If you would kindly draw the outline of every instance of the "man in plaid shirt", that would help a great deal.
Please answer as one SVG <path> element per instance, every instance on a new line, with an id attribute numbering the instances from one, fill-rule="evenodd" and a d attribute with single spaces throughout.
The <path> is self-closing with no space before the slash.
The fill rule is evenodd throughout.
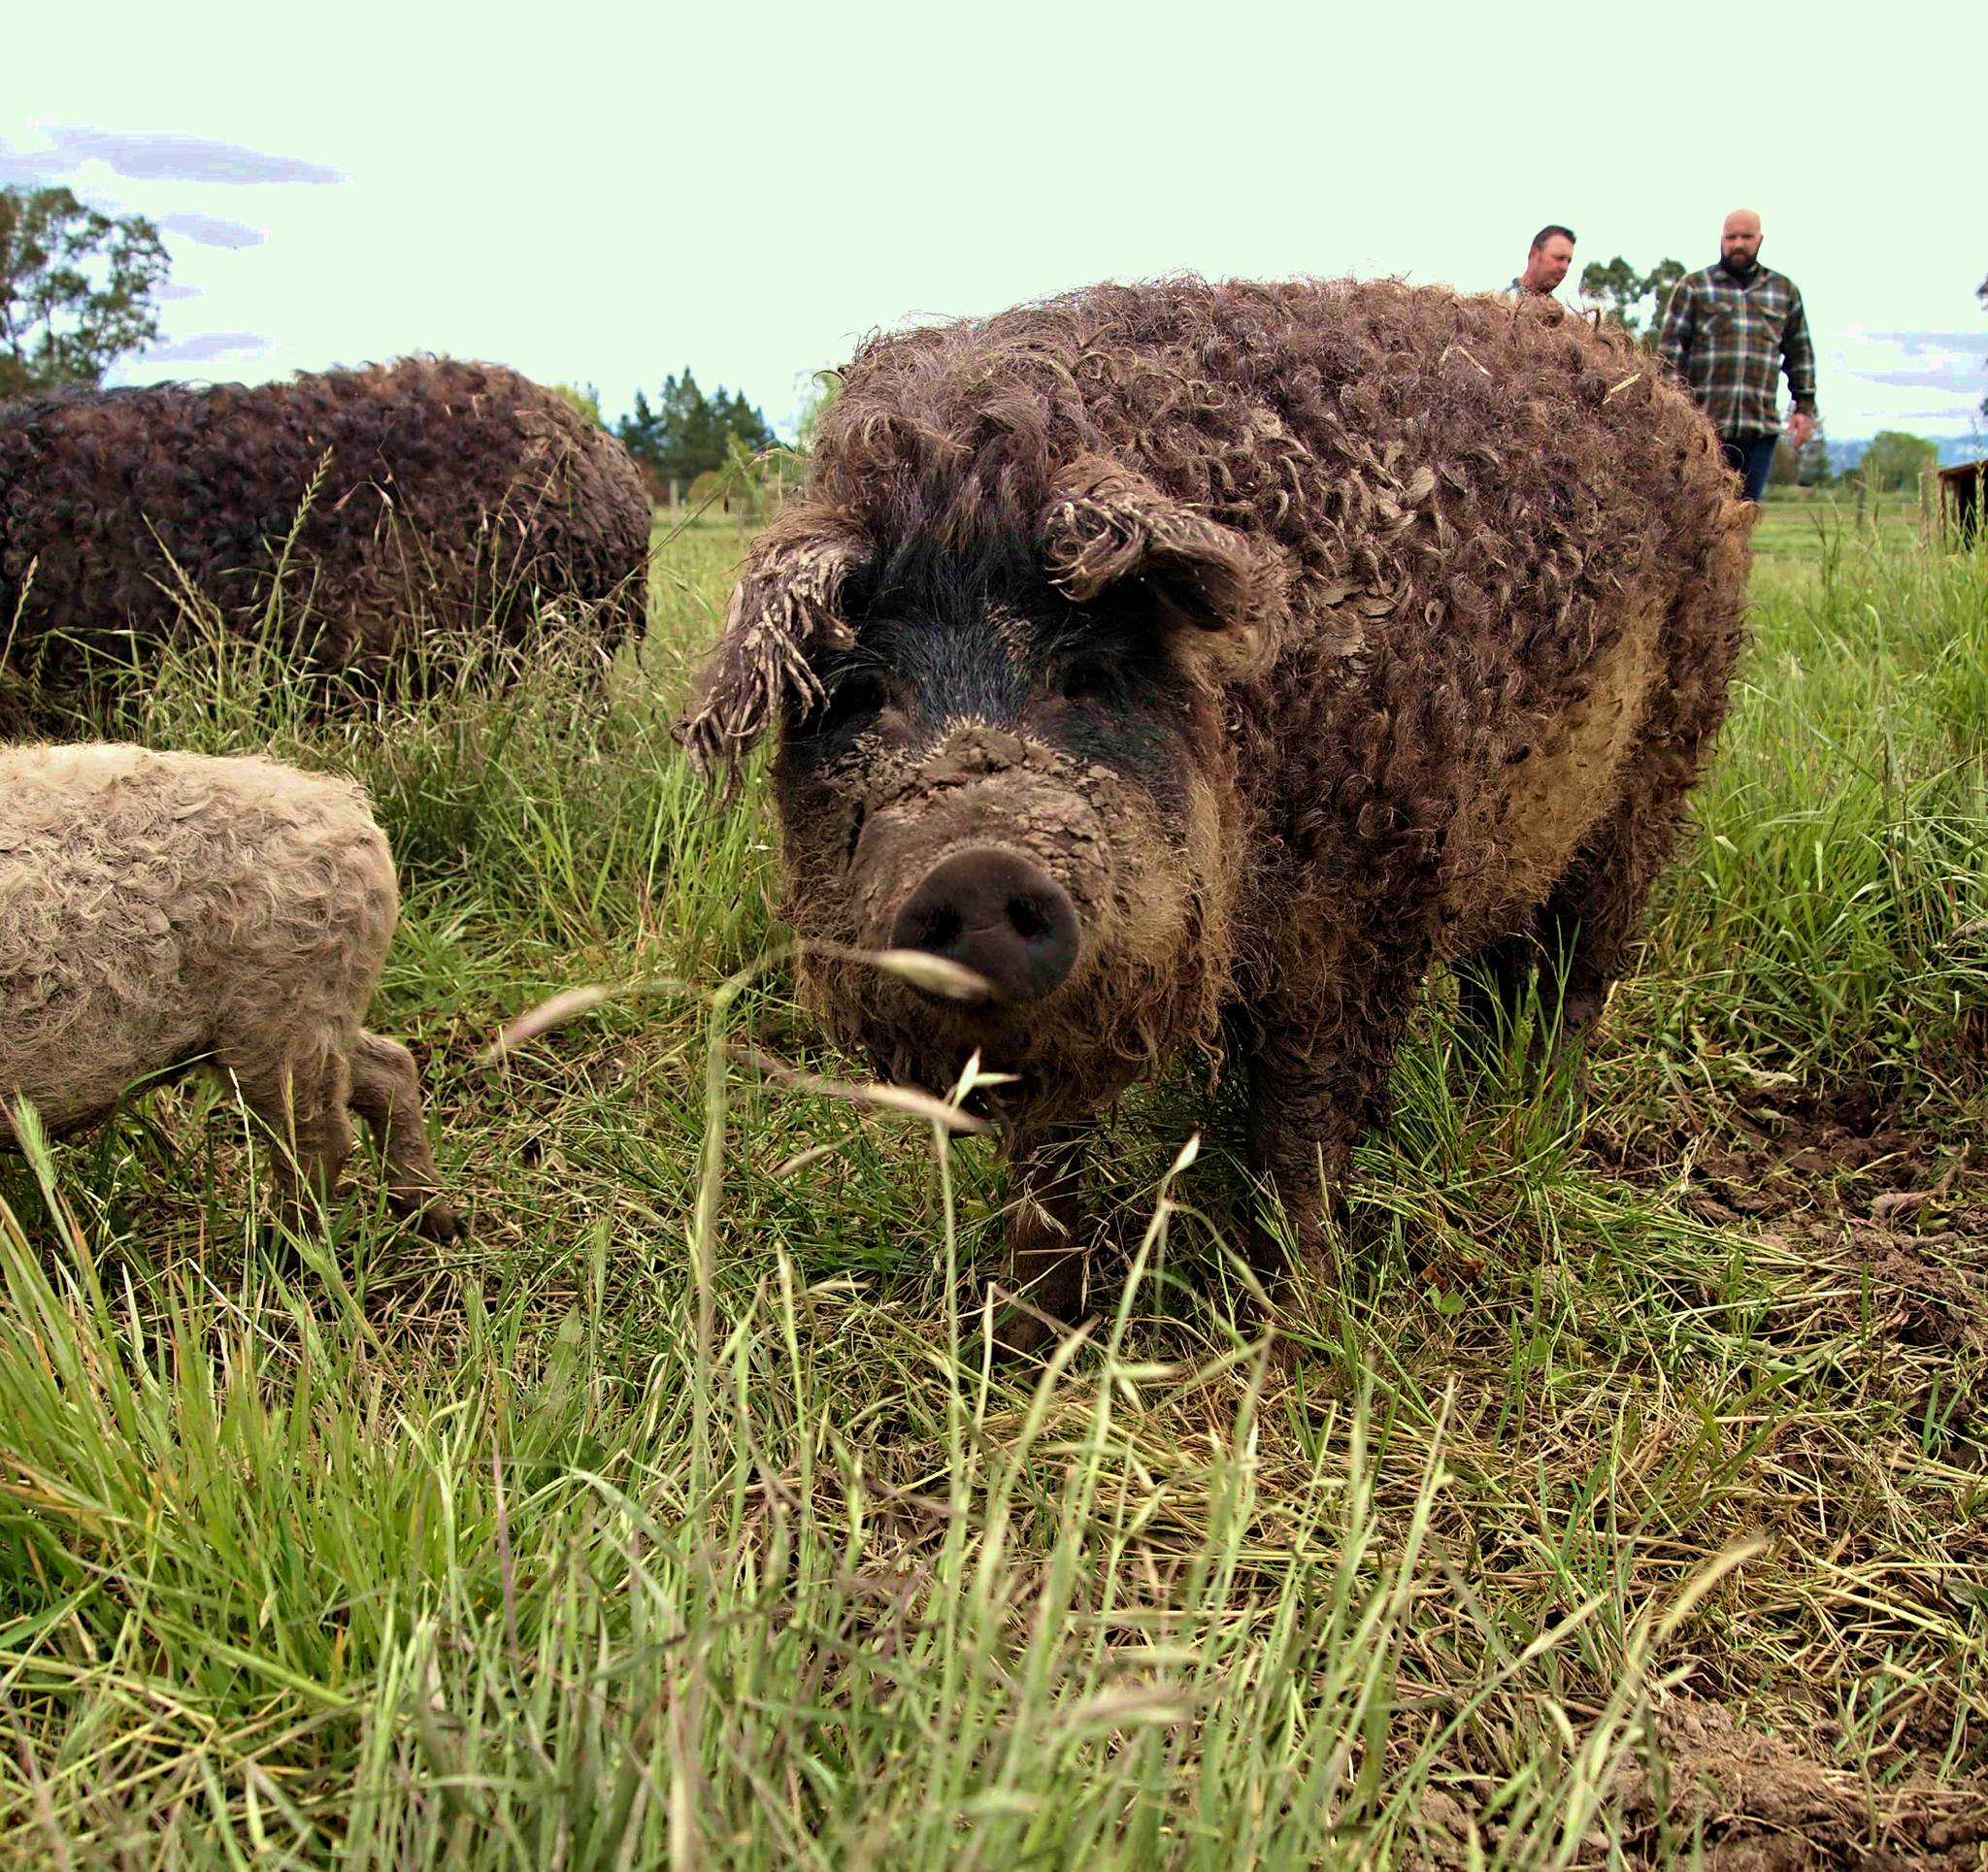
<path id="1" fill-rule="evenodd" d="M 1758 264 L 1762 223 L 1755 213 L 1740 209 L 1725 217 L 1719 264 L 1684 277 L 1672 292 L 1658 340 L 1658 355 L 1679 375 L 1716 426 L 1727 461 L 1743 476 L 1745 499 L 1758 502 L 1767 483 L 1780 427 L 1777 409 L 1777 367 L 1785 369 L 1794 407 L 1786 431 L 1798 448 L 1806 444 L 1815 426 L 1815 364 L 1801 295 L 1789 279 Z"/>

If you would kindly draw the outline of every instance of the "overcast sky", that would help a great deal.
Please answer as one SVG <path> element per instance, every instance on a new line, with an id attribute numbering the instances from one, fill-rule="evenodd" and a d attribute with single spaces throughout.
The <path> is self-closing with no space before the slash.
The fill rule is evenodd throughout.
<path id="1" fill-rule="evenodd" d="M 503 361 L 539 379 L 596 383 L 610 417 L 688 363 L 706 386 L 742 387 L 784 427 L 814 370 L 841 361 L 864 332 L 932 315 L 977 313 L 1107 277 L 1361 275 L 1503 287 L 1541 222 L 1572 224 L 1585 260 L 1715 259 L 1722 214 L 1743 204 L 1764 216 L 1764 259 L 1793 276 L 1810 308 L 1828 433 L 1847 440 L 1885 427 L 1965 436 L 1988 388 L 1988 319 L 1973 293 L 1988 270 L 1988 229 L 1976 161 L 1988 4 L 1925 0 L 1895 18 L 1818 7 L 1455 7 L 1438 0 L 1359 10 L 1258 6 L 849 4 L 463 9 L 353 0 L 333 9 L 112 4 L 34 9 L 10 22 L 0 95 L 0 181 L 61 181 L 103 207 L 145 212 L 164 229 L 174 266 L 160 345 L 118 379 L 264 378 L 423 350 Z"/>

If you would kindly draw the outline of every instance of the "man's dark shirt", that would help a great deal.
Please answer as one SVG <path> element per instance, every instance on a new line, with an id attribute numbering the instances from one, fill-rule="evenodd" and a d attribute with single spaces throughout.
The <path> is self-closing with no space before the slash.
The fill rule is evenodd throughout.
<path id="1" fill-rule="evenodd" d="M 1784 366 L 1795 409 L 1812 416 L 1815 410 L 1815 358 L 1799 291 L 1786 277 L 1756 264 L 1742 279 L 1720 263 L 1685 277 L 1673 291 L 1658 339 L 1658 355 L 1681 376 L 1722 437 L 1740 440 L 1779 433 L 1778 376 Z"/>

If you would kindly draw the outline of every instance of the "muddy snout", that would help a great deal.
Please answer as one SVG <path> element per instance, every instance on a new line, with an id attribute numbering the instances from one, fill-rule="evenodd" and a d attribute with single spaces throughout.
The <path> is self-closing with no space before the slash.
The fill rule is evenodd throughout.
<path id="1" fill-rule="evenodd" d="M 923 951 L 962 965 L 987 978 L 1003 1002 L 1029 1002 L 1045 999 L 1069 977 L 1080 951 L 1081 928 L 1076 906 L 1063 887 L 1030 860 L 1008 848 L 982 845 L 955 851 L 934 865 L 916 884 L 894 916 L 891 946 Z"/>

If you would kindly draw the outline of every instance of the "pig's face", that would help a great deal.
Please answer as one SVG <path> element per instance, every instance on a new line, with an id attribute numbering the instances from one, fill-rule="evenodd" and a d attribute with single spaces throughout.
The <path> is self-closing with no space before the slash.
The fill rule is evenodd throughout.
<path id="1" fill-rule="evenodd" d="M 1044 587 L 998 597 L 972 589 L 882 600 L 845 646 L 815 665 L 826 699 L 789 712 L 777 775 L 792 917 L 798 934 L 855 948 L 923 950 L 962 964 L 989 981 L 992 994 L 975 1004 L 934 999 L 864 966 L 817 960 L 809 967 L 817 997 L 844 1037 L 864 1043 L 885 1072 L 936 1087 L 950 1082 L 976 1048 L 986 1066 L 1108 1095 L 1202 1013 L 1200 991 L 1226 942 L 1228 888 L 1218 860 L 1224 747 L 1210 700 L 1148 623 L 1120 606 L 1075 606 Z"/>
<path id="2" fill-rule="evenodd" d="M 998 551 L 948 553 L 914 542 L 886 557 L 852 533 L 826 553 L 818 541 L 774 550 L 791 584 L 734 610 L 734 633 L 769 615 L 811 613 L 804 656 L 783 680 L 777 786 L 790 919 L 806 944 L 806 986 L 838 1036 L 868 1051 L 885 1076 L 944 1090 L 977 1050 L 985 1067 L 1020 1075 L 988 1102 L 1023 1126 L 1078 1114 L 1114 1095 L 1179 1040 L 1210 1037 L 1228 972 L 1238 863 L 1233 758 L 1223 726 L 1220 676 L 1256 624 L 1258 588 L 1233 565 L 1122 547 L 1103 576 L 1087 575 L 1078 556 L 1099 529 L 1056 530 Z M 832 951 L 921 950 L 965 966 L 990 984 L 985 998 L 966 1002 L 927 995 L 901 978 Z M 712 693 L 723 694 L 723 647 Z"/>

